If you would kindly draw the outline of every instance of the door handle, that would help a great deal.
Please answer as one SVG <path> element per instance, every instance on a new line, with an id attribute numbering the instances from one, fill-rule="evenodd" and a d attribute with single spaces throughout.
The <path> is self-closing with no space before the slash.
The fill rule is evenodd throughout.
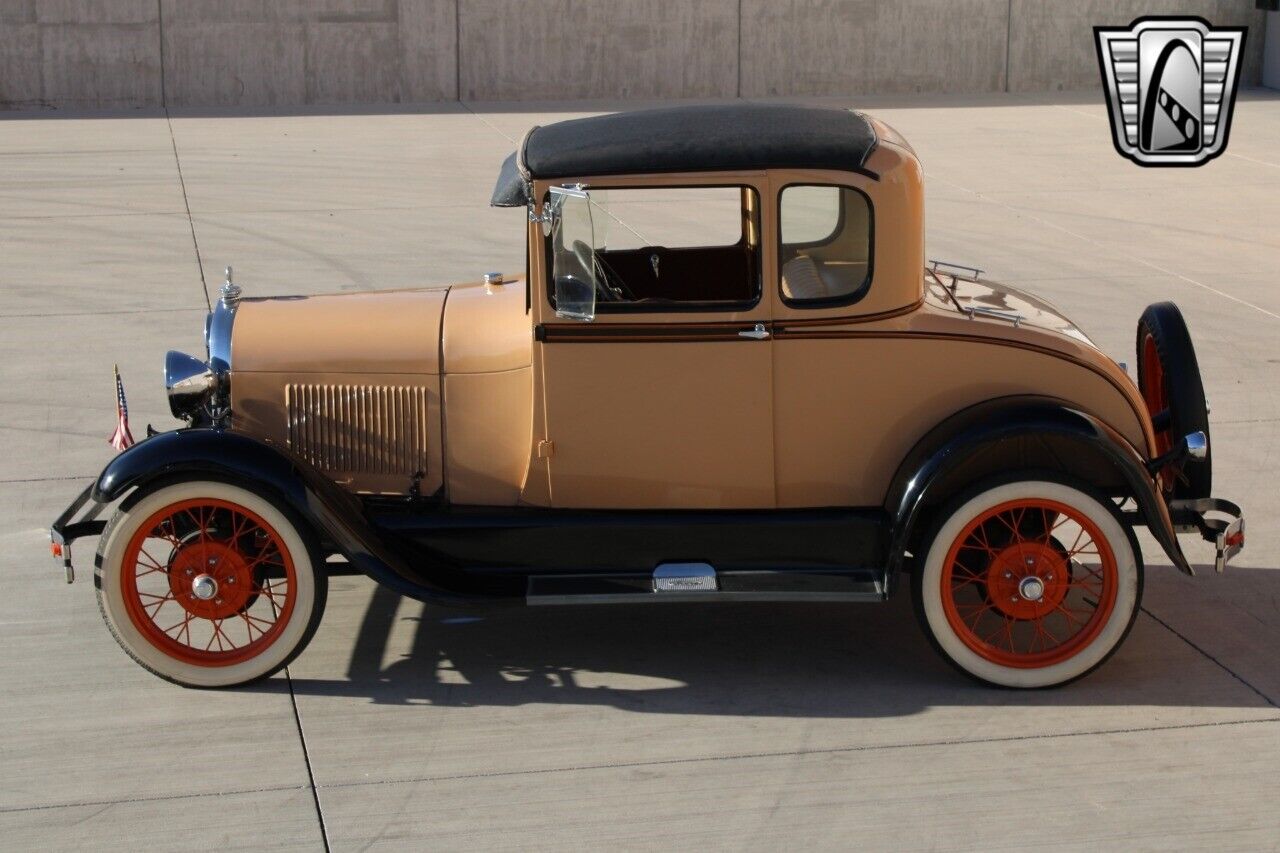
<path id="1" fill-rule="evenodd" d="M 739 331 L 739 336 L 743 338 L 755 340 L 764 340 L 770 338 L 770 333 L 764 323 L 756 323 L 752 329 L 748 330 Z"/>

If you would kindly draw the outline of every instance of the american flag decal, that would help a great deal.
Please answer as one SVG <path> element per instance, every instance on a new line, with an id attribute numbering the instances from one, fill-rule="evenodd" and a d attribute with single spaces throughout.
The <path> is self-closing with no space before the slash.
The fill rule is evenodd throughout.
<path id="1" fill-rule="evenodd" d="M 109 444 L 118 451 L 123 451 L 132 446 L 135 442 L 130 432 L 126 398 L 118 366 L 114 366 L 114 373 L 116 392 L 117 424 L 114 432 L 109 440 Z"/>

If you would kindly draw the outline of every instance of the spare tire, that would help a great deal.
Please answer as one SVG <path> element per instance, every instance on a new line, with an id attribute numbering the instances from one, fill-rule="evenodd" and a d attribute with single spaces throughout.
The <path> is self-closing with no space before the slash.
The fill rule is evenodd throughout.
<path id="1" fill-rule="evenodd" d="M 1208 410 L 1198 364 L 1189 332 L 1180 310 L 1171 301 L 1151 304 L 1143 313 L 1138 323 L 1136 340 L 1138 383 L 1155 427 L 1157 455 L 1165 453 L 1186 435 L 1198 431 L 1209 437 Z M 1212 483 L 1212 441 L 1208 442 L 1208 451 L 1202 460 L 1188 458 L 1180 468 L 1173 466 L 1160 474 L 1160 484 L 1168 498 L 1196 499 L 1210 496 Z"/>

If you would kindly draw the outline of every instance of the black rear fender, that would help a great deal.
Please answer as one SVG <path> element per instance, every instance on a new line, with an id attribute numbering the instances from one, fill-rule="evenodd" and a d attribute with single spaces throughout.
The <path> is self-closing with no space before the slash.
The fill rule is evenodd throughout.
<path id="1" fill-rule="evenodd" d="M 988 401 L 957 413 L 930 431 L 905 458 L 894 479 L 885 503 L 892 527 L 889 566 L 890 584 L 904 564 L 906 553 L 918 547 L 937 510 L 966 487 L 993 476 L 1014 471 L 1054 472 L 1080 480 L 1115 498 L 1133 498 L 1137 505 L 1137 522 L 1146 525 L 1174 565 L 1187 574 L 1193 573 L 1181 550 L 1168 510 L 1145 467 L 1143 457 L 1117 432 L 1092 415 L 1077 410 L 1062 401 L 1040 397 L 1010 397 Z"/>

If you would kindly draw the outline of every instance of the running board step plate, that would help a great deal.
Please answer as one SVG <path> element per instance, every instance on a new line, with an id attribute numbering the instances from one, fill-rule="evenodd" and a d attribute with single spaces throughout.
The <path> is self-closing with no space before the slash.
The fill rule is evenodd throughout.
<path id="1" fill-rule="evenodd" d="M 815 602 L 822 601 L 868 602 L 885 600 L 885 573 L 881 570 L 862 569 L 850 570 L 760 570 L 717 572 L 707 563 L 667 563 L 661 565 L 651 574 L 577 574 L 532 576 L 528 580 L 527 603 L 531 605 L 719 601 Z"/>

